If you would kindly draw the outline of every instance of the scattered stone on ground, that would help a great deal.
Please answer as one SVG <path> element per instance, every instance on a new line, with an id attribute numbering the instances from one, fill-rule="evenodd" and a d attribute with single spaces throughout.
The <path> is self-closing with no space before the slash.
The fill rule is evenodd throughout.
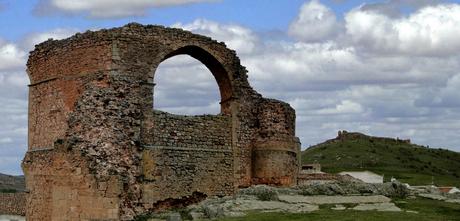
<path id="1" fill-rule="evenodd" d="M 173 213 L 169 214 L 169 215 L 167 219 L 167 221 L 182 221 L 182 218 L 180 213 Z"/>
<path id="2" fill-rule="evenodd" d="M 419 194 L 419 196 L 430 199 L 436 200 L 440 200 L 442 201 L 447 200 L 447 197 L 443 196 L 439 194 L 435 194 L 432 193 L 428 194 Z"/>
<path id="3" fill-rule="evenodd" d="M 460 205 L 460 193 L 445 193 L 440 191 L 438 187 L 432 186 L 411 186 L 410 189 L 413 195 L 434 200 L 444 201 L 450 203 L 459 203 Z"/>
<path id="4" fill-rule="evenodd" d="M 362 195 L 383 195 L 389 197 L 395 197 L 402 198 L 408 196 L 410 192 L 405 185 L 399 182 L 380 183 L 372 184 L 362 182 L 350 179 L 344 179 L 336 181 L 327 183 L 312 183 L 308 185 L 300 186 L 296 189 L 300 195 Z"/>
<path id="5" fill-rule="evenodd" d="M 193 211 L 189 213 L 190 217 L 193 219 L 191 220 L 198 220 L 203 219 L 205 218 L 205 214 L 202 212 L 193 212 Z"/>
<path id="6" fill-rule="evenodd" d="M 402 210 L 393 203 L 386 202 L 388 203 L 376 203 L 364 204 L 360 204 L 353 208 L 351 209 L 355 210 L 364 211 L 372 210 L 388 212 L 399 212 Z"/>
<path id="7" fill-rule="evenodd" d="M 319 210 L 319 205 L 333 205 L 333 207 L 327 207 L 333 210 L 344 210 L 348 209 L 359 210 L 391 211 L 398 212 L 403 211 L 393 203 L 391 203 L 391 199 L 383 195 L 340 195 L 328 196 L 324 195 L 318 196 L 309 196 L 303 195 L 299 188 L 279 188 L 260 185 L 244 189 L 239 191 L 239 194 L 220 198 L 216 197 L 209 198 L 195 205 L 191 205 L 184 209 L 188 217 L 182 217 L 182 219 L 201 220 L 225 217 L 241 217 L 252 211 L 265 212 L 305 213 L 307 213 Z M 180 220 L 178 219 L 172 219 L 173 214 L 181 215 L 177 213 L 171 213 L 166 216 L 159 216 L 159 218 L 171 220 Z"/>
<path id="8" fill-rule="evenodd" d="M 379 195 L 373 196 L 312 196 L 290 195 L 280 195 L 278 199 L 282 202 L 293 203 L 301 203 L 316 204 L 320 205 L 325 204 L 349 204 L 370 203 L 387 203 L 391 201 L 391 199 L 387 197 Z"/>
<path id="9" fill-rule="evenodd" d="M 336 204 L 335 206 L 330 209 L 335 210 L 345 210 L 346 208 L 346 207 L 340 204 Z"/>
<path id="10" fill-rule="evenodd" d="M 306 203 L 299 203 L 293 204 L 284 202 L 276 201 L 270 201 L 248 200 L 242 200 L 238 199 L 234 202 L 235 206 L 230 210 L 237 211 L 251 211 L 255 210 L 274 211 L 279 211 L 293 213 L 300 213 L 311 212 L 319 209 L 318 205 L 314 205 Z"/>
<path id="11" fill-rule="evenodd" d="M 456 203 L 460 204 L 460 199 L 449 199 L 444 202 L 452 203 Z"/>
<path id="12" fill-rule="evenodd" d="M 450 203 L 455 203 L 460 204 L 460 194 L 451 194 L 433 193 L 422 193 L 418 194 L 418 196 L 426 198 L 435 200 L 444 201 Z"/>
<path id="13" fill-rule="evenodd" d="M 233 197 L 213 198 L 208 199 L 196 205 L 188 206 L 189 215 L 195 220 L 204 218 L 235 217 L 245 216 L 247 212 L 253 211 L 266 212 L 306 213 L 319 210 L 319 205 L 330 204 L 336 204 L 330 209 L 337 210 L 343 210 L 347 209 L 343 204 L 359 204 L 352 209 L 361 210 L 396 211 L 402 211 L 395 204 L 391 203 L 391 199 L 382 195 L 360 195 L 308 196 L 302 195 L 301 189 L 295 188 L 279 188 L 260 185 L 241 190 L 238 195 Z"/>

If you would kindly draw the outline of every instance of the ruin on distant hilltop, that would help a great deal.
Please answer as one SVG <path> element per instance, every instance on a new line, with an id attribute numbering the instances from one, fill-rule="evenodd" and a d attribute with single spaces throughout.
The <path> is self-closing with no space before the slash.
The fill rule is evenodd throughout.
<path id="1" fill-rule="evenodd" d="M 247 72 L 234 52 L 215 40 L 183 30 L 149 25 L 129 24 L 124 27 L 77 34 L 65 40 L 49 40 L 36 46 L 30 55 L 27 66 L 31 83 L 29 87 L 29 148 L 22 165 L 26 177 L 27 195 L 27 220 L 128 220 L 138 215 L 160 209 L 183 205 L 199 201 L 208 196 L 221 196 L 234 194 L 238 188 L 258 184 L 285 186 L 295 185 L 299 169 L 300 140 L 295 136 L 295 111 L 287 103 L 262 97 L 248 83 Z M 154 77 L 156 68 L 166 59 L 181 54 L 187 54 L 202 62 L 213 74 L 219 87 L 221 98 L 221 113 L 217 115 L 182 116 L 154 110 Z"/>

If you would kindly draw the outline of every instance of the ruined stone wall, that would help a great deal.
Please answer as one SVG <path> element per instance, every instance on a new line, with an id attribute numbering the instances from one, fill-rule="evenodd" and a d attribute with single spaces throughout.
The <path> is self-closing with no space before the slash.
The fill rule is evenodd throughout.
<path id="1" fill-rule="evenodd" d="M 182 116 L 154 110 L 154 130 L 148 130 L 154 133 L 143 135 L 154 137 L 152 144 L 146 144 L 142 159 L 144 182 L 143 202 L 148 208 L 156 204 L 154 209 L 158 209 L 162 203 L 169 203 L 167 199 L 179 199 L 196 194 L 204 196 L 232 194 L 234 190 L 233 173 L 233 159 L 231 137 L 231 117 L 224 115 Z"/>
<path id="2" fill-rule="evenodd" d="M 26 194 L 24 193 L 0 193 L 0 215 L 14 215 L 25 216 L 26 202 Z"/>
<path id="3" fill-rule="evenodd" d="M 154 123 L 153 134 L 146 134 L 143 136 L 150 136 L 154 137 L 153 142 L 145 145 L 157 147 L 171 147 L 194 148 L 201 148 L 217 150 L 231 150 L 231 117 L 224 115 L 213 115 L 191 116 L 184 116 L 172 114 L 160 111 L 154 111 Z"/>
<path id="4" fill-rule="evenodd" d="M 234 194 L 237 188 L 257 183 L 286 186 L 295 184 L 298 169 L 299 143 L 295 135 L 295 112 L 287 103 L 264 98 L 252 89 L 247 80 L 247 71 L 240 63 L 236 53 L 217 41 L 179 29 L 130 24 L 123 27 L 80 34 L 58 41 L 51 40 L 38 45 L 31 54 L 28 63 L 28 73 L 31 80 L 29 100 L 29 149 L 23 161 L 23 168 L 29 193 L 27 197 L 27 220 L 115 220 L 131 220 L 137 215 L 165 207 L 184 205 L 207 196 L 219 196 Z M 179 54 L 187 54 L 197 59 L 207 66 L 216 80 L 221 94 L 221 114 L 202 116 L 179 116 L 153 110 L 154 102 L 154 78 L 156 69 L 163 60 Z"/>

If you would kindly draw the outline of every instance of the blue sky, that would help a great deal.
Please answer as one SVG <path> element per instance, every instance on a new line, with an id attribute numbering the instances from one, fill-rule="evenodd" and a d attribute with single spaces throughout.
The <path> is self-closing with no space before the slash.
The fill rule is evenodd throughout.
<path id="1" fill-rule="evenodd" d="M 249 1 L 237 0 L 181 5 L 171 7 L 153 8 L 147 11 L 147 16 L 132 16 L 120 18 L 98 19 L 88 19 L 84 14 L 71 16 L 62 16 L 64 13 L 57 12 L 48 16 L 38 16 L 34 15 L 34 11 L 38 3 L 36 0 L 18 0 L 16 1 L 3 1 L 4 11 L 0 14 L 1 30 L 2 37 L 11 40 L 17 39 L 30 32 L 41 32 L 56 28 L 68 27 L 85 29 L 92 28 L 104 28 L 120 26 L 133 21 L 146 24 L 159 24 L 167 26 L 179 22 L 187 23 L 200 18 L 204 18 L 215 21 L 241 24 L 254 29 L 263 31 L 270 30 L 281 30 L 286 29 L 290 22 L 295 16 L 300 6 L 305 1 L 297 0 L 289 0 L 289 4 L 281 0 L 275 0 L 268 3 L 264 0 L 255 0 Z M 14 31 L 11 31 L 11 27 L 14 27 Z"/>
<path id="2" fill-rule="evenodd" d="M 304 147 L 335 137 L 338 130 L 358 131 L 374 135 L 411 139 L 414 143 L 460 151 L 460 95 L 457 91 L 460 87 L 460 1 L 424 0 L 288 0 L 80 0 L 0 0 L 0 117 L 0 173 L 21 174 L 20 163 L 27 148 L 27 86 L 29 82 L 25 69 L 28 53 L 36 44 L 49 38 L 62 39 L 79 32 L 121 26 L 127 23 L 157 24 L 182 28 L 226 42 L 229 47 L 237 52 L 243 65 L 247 67 L 251 85 L 265 96 L 280 99 L 290 103 L 297 111 L 297 133 Z M 155 108 L 177 113 L 188 114 L 217 113 L 219 96 L 217 86 L 210 73 L 202 64 L 188 56 L 176 56 L 162 63 L 156 73 Z"/>

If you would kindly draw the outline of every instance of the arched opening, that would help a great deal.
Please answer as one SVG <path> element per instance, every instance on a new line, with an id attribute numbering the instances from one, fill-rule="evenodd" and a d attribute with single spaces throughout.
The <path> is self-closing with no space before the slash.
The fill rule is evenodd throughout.
<path id="1" fill-rule="evenodd" d="M 154 75 L 155 82 L 154 97 L 153 102 L 155 109 L 162 109 L 174 113 L 191 115 L 207 113 L 219 113 L 227 115 L 231 113 L 230 107 L 233 97 L 232 85 L 227 72 L 220 62 L 212 55 L 200 47 L 194 46 L 188 46 L 177 49 L 165 56 L 162 63 L 158 66 Z M 215 99 L 219 96 L 215 96 L 217 89 L 220 93 L 220 99 Z M 209 71 L 214 77 L 212 84 L 209 75 Z M 220 111 L 214 111 L 218 106 L 216 100 L 220 105 Z M 160 85 L 162 80 L 171 86 L 165 85 Z M 174 99 L 182 104 L 174 103 Z M 208 106 L 208 111 L 202 111 Z"/>
<path id="2" fill-rule="evenodd" d="M 155 72 L 154 103 L 154 109 L 165 111 L 173 114 L 188 115 L 217 114 L 221 112 L 219 103 L 220 101 L 219 87 L 208 68 L 199 61 L 188 55 L 176 55 L 165 60 L 158 66 Z"/>

